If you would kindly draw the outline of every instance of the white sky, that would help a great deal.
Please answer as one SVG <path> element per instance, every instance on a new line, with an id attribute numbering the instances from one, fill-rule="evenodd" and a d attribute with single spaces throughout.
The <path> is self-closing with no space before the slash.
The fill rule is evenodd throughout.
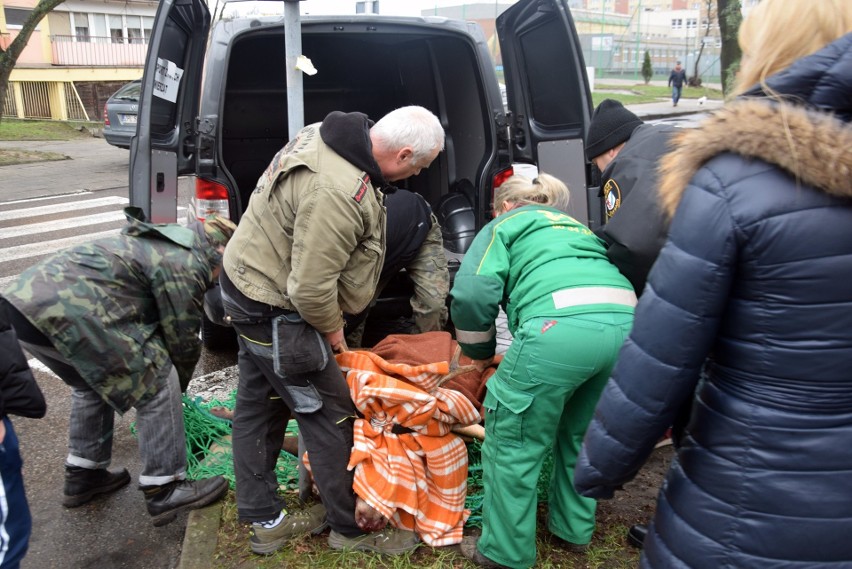
<path id="1" fill-rule="evenodd" d="M 487 3 L 491 0 L 481 0 L 481 2 L 475 2 L 460 0 L 379 0 L 380 13 L 387 15 L 420 16 L 423 10 L 427 10 L 464 4 Z M 327 15 L 334 14 L 354 14 L 356 0 L 304 0 L 299 2 L 301 14 Z M 236 2 L 230 3 L 226 14 L 235 9 L 242 14 L 252 12 L 254 4 L 265 4 L 263 11 L 267 13 L 276 9 L 278 14 L 283 12 L 283 3 L 279 2 Z M 500 0 L 500 4 L 511 3 L 511 0 Z M 219 3 L 215 0 L 211 0 L 212 6 Z"/>
<path id="2" fill-rule="evenodd" d="M 460 5 L 466 3 L 462 0 L 379 0 L 380 14 L 396 15 L 419 16 L 422 10 Z M 355 0 L 305 0 L 300 2 L 302 14 L 344 14 L 355 13 Z"/>

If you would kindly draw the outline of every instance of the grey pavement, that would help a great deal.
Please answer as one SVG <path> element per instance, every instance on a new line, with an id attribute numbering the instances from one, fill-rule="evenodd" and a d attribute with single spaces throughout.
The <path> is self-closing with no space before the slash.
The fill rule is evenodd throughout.
<path id="1" fill-rule="evenodd" d="M 0 193 L 0 208 L 3 202 L 38 197 L 128 187 L 129 151 L 109 145 L 103 138 L 87 137 L 68 141 L 0 141 L 0 148 L 50 152 L 66 156 L 65 160 L 29 163 L 0 168 L 0 175 L 3 181 Z"/>
<path id="2" fill-rule="evenodd" d="M 146 512 L 141 494 L 136 488 L 136 480 L 141 470 L 137 446 L 129 428 L 134 416 L 132 412 L 116 420 L 113 464 L 129 468 L 133 480 L 129 487 L 77 509 L 67 510 L 60 505 L 63 480 L 62 462 L 66 453 L 67 422 L 70 411 L 70 391 L 59 379 L 44 371 L 36 370 L 37 378 L 45 393 L 48 403 L 48 416 L 42 420 L 16 419 L 25 461 L 24 476 L 34 521 L 34 529 L 29 552 L 22 565 L 23 569 L 109 567 L 133 569 L 172 568 L 192 569 L 212 567 L 221 510 L 217 505 L 185 514 L 164 528 L 153 528 Z M 128 187 L 128 151 L 112 147 L 98 137 L 64 142 L 0 142 L 0 148 L 19 148 L 61 153 L 67 160 L 0 167 L 0 211 L 4 202 L 21 199 Z M 696 100 L 684 100 L 675 109 L 669 100 L 627 107 L 645 120 L 692 120 L 697 114 L 720 107 L 722 102 L 712 100 L 701 106 Z M 502 317 L 498 324 L 498 352 L 505 351 L 512 340 Z M 195 376 L 209 371 L 199 366 Z"/>

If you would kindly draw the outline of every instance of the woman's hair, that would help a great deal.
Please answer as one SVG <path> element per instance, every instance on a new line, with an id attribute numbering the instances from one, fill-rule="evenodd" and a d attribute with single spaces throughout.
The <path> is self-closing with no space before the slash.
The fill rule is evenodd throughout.
<path id="1" fill-rule="evenodd" d="M 436 148 L 443 150 L 445 134 L 439 119 L 431 112 L 424 107 L 416 106 L 406 106 L 391 111 L 374 124 L 370 132 L 377 136 L 388 149 L 397 150 L 410 145 L 413 154 L 412 159 L 419 162 L 429 157 Z"/>
<path id="2" fill-rule="evenodd" d="M 797 60 L 813 53 L 852 30 L 852 0 L 763 0 L 753 8 L 741 25 L 739 31 L 739 42 L 743 55 L 733 94 L 740 94 L 758 84 L 766 88 L 765 82 L 768 77 L 785 69 Z"/>
<path id="3" fill-rule="evenodd" d="M 570 195 L 568 187 L 560 180 L 550 175 L 541 173 L 532 181 L 521 175 L 514 175 L 508 179 L 495 190 L 493 208 L 496 211 L 504 201 L 520 205 L 538 204 L 547 205 L 565 211 L 567 210 Z"/>

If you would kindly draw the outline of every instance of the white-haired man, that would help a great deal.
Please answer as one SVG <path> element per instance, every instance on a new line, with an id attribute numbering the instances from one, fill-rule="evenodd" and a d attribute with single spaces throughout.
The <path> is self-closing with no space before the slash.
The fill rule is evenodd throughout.
<path id="1" fill-rule="evenodd" d="M 388 530 L 367 534 L 356 524 L 352 474 L 347 468 L 353 438 L 352 421 L 357 415 L 346 383 L 331 353 L 345 348 L 343 313 L 357 314 L 365 309 L 373 297 L 384 262 L 386 214 L 382 189 L 426 169 L 444 148 L 444 132 L 437 117 L 425 108 L 412 106 L 394 110 L 374 124 L 362 113 L 331 112 L 322 122 L 306 126 L 276 155 L 260 179 L 226 253 L 220 281 L 225 312 L 240 336 L 239 382 L 233 427 L 233 440 L 238 516 L 252 523 L 251 549 L 256 553 L 271 554 L 285 545 L 292 537 L 330 527 L 329 545 L 334 548 L 370 550 L 388 554 L 404 553 L 417 545 L 416 535 Z M 323 502 L 291 513 L 286 510 L 276 482 L 275 467 L 289 417 L 295 418 L 309 455 L 312 474 Z"/>

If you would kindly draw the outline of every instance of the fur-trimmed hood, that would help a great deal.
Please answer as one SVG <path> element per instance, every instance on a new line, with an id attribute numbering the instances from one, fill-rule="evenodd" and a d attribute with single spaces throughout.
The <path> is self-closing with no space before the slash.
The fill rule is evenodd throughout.
<path id="1" fill-rule="evenodd" d="M 660 194 L 662 208 L 669 217 L 673 215 L 688 183 L 693 176 L 705 163 L 718 154 L 730 152 L 770 163 L 792 174 L 803 183 L 840 197 L 852 197 L 852 126 L 828 114 L 785 103 L 774 103 L 767 99 L 742 99 L 728 104 L 703 123 L 700 128 L 683 131 L 674 136 L 672 144 L 676 149 L 662 158 L 660 165 Z"/>
<path id="2" fill-rule="evenodd" d="M 762 86 L 757 85 L 713 115 L 697 129 L 685 131 L 673 138 L 672 147 L 677 148 L 660 161 L 660 194 L 663 210 L 671 218 L 686 186 L 697 170 L 716 155 L 729 152 L 766 162 L 790 173 L 803 183 L 837 196 L 852 197 L 852 96 L 852 31 L 810 55 L 799 59 L 786 69 L 768 78 L 766 83 L 770 97 Z"/>

